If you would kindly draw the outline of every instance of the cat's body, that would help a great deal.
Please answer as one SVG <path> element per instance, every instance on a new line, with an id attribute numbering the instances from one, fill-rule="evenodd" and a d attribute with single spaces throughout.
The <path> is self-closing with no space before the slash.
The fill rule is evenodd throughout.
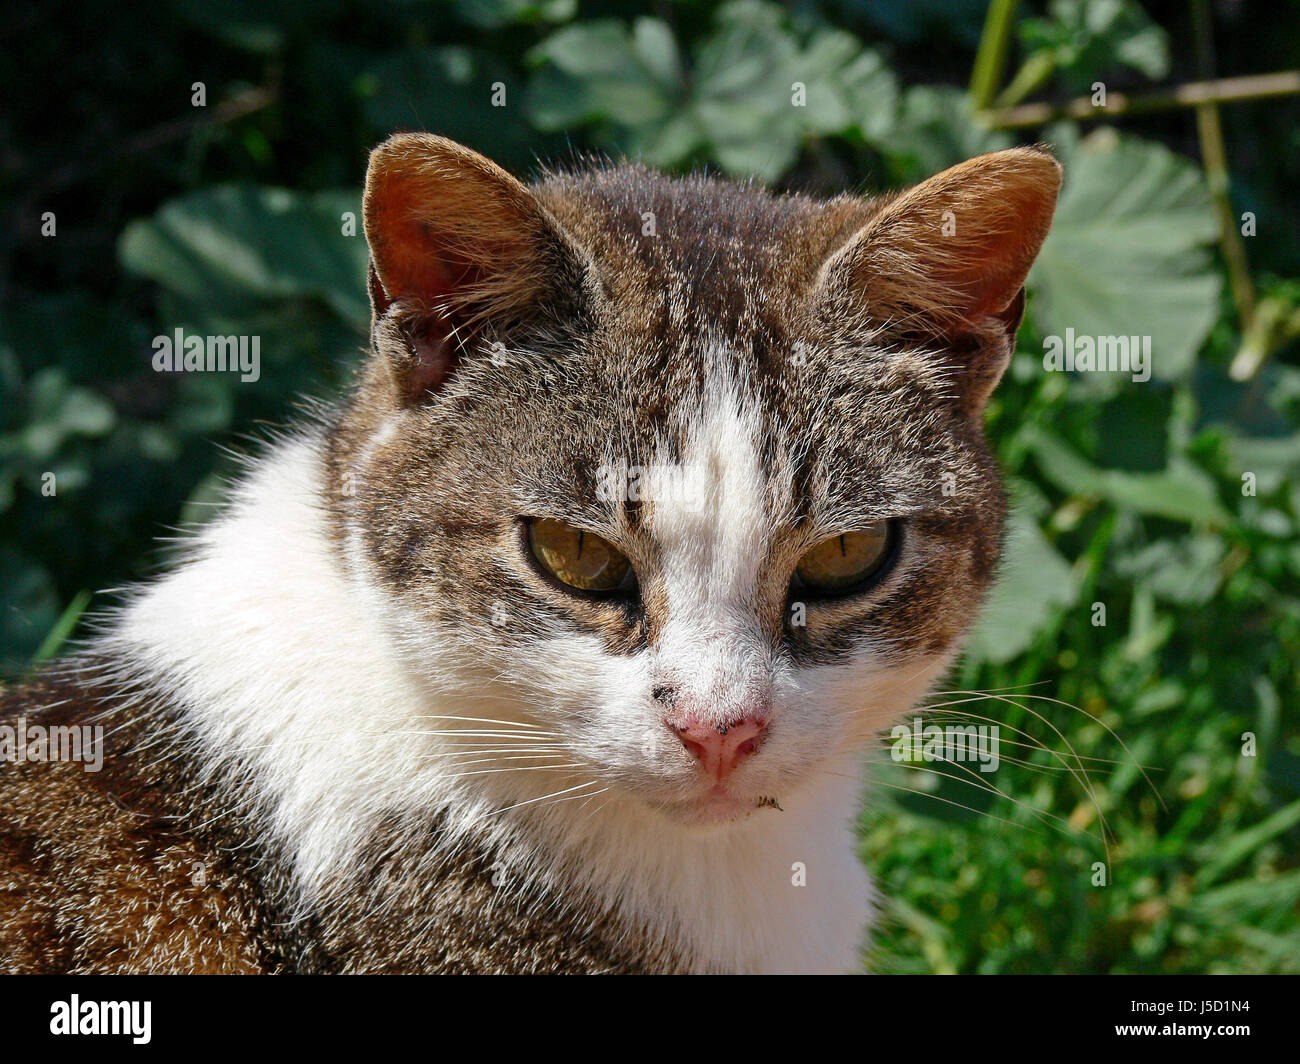
<path id="1" fill-rule="evenodd" d="M 377 349 L 349 401 L 271 448 L 171 574 L 133 595 L 84 654 L 0 701 L 4 721 L 102 724 L 107 739 L 102 773 L 74 763 L 0 763 L 0 969 L 24 971 L 846 971 L 858 967 L 871 890 L 854 848 L 862 750 L 874 732 L 915 704 L 950 662 L 996 565 L 1004 504 L 977 417 L 1009 354 L 1024 275 L 1045 231 L 1060 176 L 1048 156 L 1025 150 L 972 161 L 897 199 L 818 202 L 693 179 L 677 183 L 635 167 L 548 179 L 530 191 L 468 151 L 434 137 L 399 137 L 375 153 L 366 192 Z M 617 546 L 633 590 L 591 592 L 540 568 L 533 536 L 541 519 Z M 816 544 L 885 524 L 875 574 L 846 591 L 794 593 L 790 584 Z M 642 493 L 602 490 L 629 469 L 670 471 Z M 928 253 L 916 240 L 953 210 L 959 235 Z"/>

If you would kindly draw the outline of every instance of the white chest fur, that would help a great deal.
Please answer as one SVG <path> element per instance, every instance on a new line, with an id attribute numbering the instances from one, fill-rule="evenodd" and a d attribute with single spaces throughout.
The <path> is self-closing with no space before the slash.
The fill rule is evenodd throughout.
<path id="1" fill-rule="evenodd" d="M 347 572 L 328 536 L 319 491 L 319 444 L 305 438 L 283 445 L 261 462 L 226 515 L 204 530 L 185 564 L 132 598 L 104 643 L 130 670 L 169 677 L 203 741 L 197 755 L 239 751 L 274 815 L 274 829 L 293 858 L 303 902 L 349 861 L 374 819 L 386 812 L 439 805 L 452 811 L 454 828 L 491 836 L 515 867 L 547 880 L 561 892 L 577 883 L 631 920 L 670 941 L 698 969 L 797 972 L 855 970 L 870 909 L 870 883 L 854 853 L 852 825 L 859 788 L 850 765 L 783 801 L 784 810 L 761 809 L 740 824 L 706 830 L 673 824 L 630 799 L 605 794 L 595 802 L 520 804 L 520 779 L 446 772 L 427 754 L 446 718 L 493 715 L 490 701 L 471 707 L 412 678 L 385 637 L 378 592 Z M 544 795 L 548 782 L 524 783 Z"/>

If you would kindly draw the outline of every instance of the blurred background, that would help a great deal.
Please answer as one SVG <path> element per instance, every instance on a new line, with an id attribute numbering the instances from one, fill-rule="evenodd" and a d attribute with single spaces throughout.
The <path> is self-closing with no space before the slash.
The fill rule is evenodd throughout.
<path id="1" fill-rule="evenodd" d="M 363 236 L 349 228 L 369 147 L 396 129 L 426 129 L 463 141 L 523 175 L 591 152 L 631 155 L 671 170 L 698 168 L 818 193 L 900 187 L 974 154 L 1018 143 L 1049 142 L 1065 164 L 1066 182 L 1054 229 L 1032 276 L 1020 351 L 990 409 L 987 423 L 1016 501 L 1003 579 L 956 674 L 943 711 L 1002 726 L 1003 767 L 989 778 L 952 764 L 896 764 L 882 746 L 860 840 L 888 901 L 871 966 L 898 972 L 1300 972 L 1300 736 L 1296 724 L 1300 590 L 1300 4 L 1227 2 L 867 0 L 608 3 L 589 0 L 287 0 L 125 0 L 110 4 L 9 0 L 0 19 L 0 510 L 0 676 L 16 680 L 86 631 L 84 615 L 159 566 L 158 539 L 206 519 L 237 451 L 294 417 L 295 395 L 334 395 L 360 357 L 368 326 Z M 262 378 L 153 372 L 151 339 L 176 330 L 261 336 Z M 1043 336 L 1152 335 L 1153 378 L 1043 372 Z M 1189 85 L 1217 81 L 1212 102 L 1188 107 Z"/>

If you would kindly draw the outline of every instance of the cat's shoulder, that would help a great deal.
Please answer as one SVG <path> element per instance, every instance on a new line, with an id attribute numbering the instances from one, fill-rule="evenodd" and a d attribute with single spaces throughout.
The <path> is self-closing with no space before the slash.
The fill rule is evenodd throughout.
<path id="1" fill-rule="evenodd" d="M 0 923 L 0 972 L 259 972 L 267 969 L 265 952 L 248 929 L 257 926 L 255 894 L 246 878 L 220 853 L 183 828 L 172 811 L 182 781 L 147 771 L 147 744 L 104 691 L 66 679 L 50 677 L 0 691 Z"/>

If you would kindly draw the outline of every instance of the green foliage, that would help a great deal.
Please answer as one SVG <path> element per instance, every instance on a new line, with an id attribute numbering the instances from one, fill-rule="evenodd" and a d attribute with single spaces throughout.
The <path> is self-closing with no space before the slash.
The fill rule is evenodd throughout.
<path id="1" fill-rule="evenodd" d="M 15 677 L 84 628 L 85 593 L 146 575 L 157 534 L 206 517 L 229 465 L 216 448 L 292 417 L 295 394 L 331 395 L 358 359 L 368 320 L 357 185 L 368 147 L 393 128 L 428 128 L 456 137 L 518 169 L 574 151 L 626 152 L 676 170 L 700 166 L 814 191 L 897 186 L 1016 138 L 979 125 L 964 94 L 985 5 L 976 1 L 659 4 L 628 13 L 621 5 L 557 0 L 209 5 L 171 0 L 168 19 L 139 4 L 82 34 L 68 91 L 51 100 L 24 90 L 22 64 L 0 78 L 13 107 L 0 123 L 15 160 L 0 178 L 15 207 L 0 342 L 0 668 Z M 1122 131 L 1065 124 L 1040 132 L 1065 162 L 1067 178 L 1055 226 L 1032 276 L 1018 353 L 987 417 L 1015 502 L 1003 573 L 935 719 L 961 712 L 1002 726 L 1005 765 L 989 779 L 953 766 L 881 762 L 861 844 L 889 901 L 875 963 L 897 971 L 1272 971 L 1300 969 L 1300 740 L 1294 720 L 1300 637 L 1300 387 L 1294 334 L 1251 381 L 1227 375 L 1242 338 L 1214 249 L 1216 219 L 1183 114 Z M 1187 25 L 1159 26 L 1128 0 L 1061 0 L 1021 21 L 1019 67 L 1003 98 L 1182 74 Z M 1260 214 L 1260 235 L 1249 247 L 1264 292 L 1289 309 L 1300 289 L 1293 102 L 1226 113 L 1239 205 Z M 179 328 L 197 333 L 261 336 L 262 379 L 154 373 L 151 340 Z M 1153 378 L 1044 372 L 1043 340 L 1066 333 L 1153 337 Z M 1269 44 L 1300 32 L 1298 16 L 1273 12 L 1264 35 L 1239 31 L 1221 42 L 1220 63 L 1243 73 L 1287 66 Z M 190 115 L 190 83 L 206 79 L 210 114 L 259 85 L 272 102 L 216 123 Z M 59 237 L 42 241 L 30 221 L 48 208 L 59 216 Z M 150 38 L 149 62 L 130 62 L 142 33 Z M 82 129 L 61 142 L 46 129 Z"/>
<path id="2" fill-rule="evenodd" d="M 364 288 L 356 283 L 365 274 L 367 254 L 360 228 L 361 204 L 358 192 L 303 196 L 278 188 L 218 186 L 168 203 L 150 220 L 133 222 L 123 233 L 118 254 L 123 268 L 156 282 L 201 313 L 227 316 L 237 320 L 254 314 L 265 302 L 289 299 L 318 300 L 344 322 L 365 333 L 371 315 Z"/>
<path id="3" fill-rule="evenodd" d="M 1169 72 L 1170 60 L 1167 34 L 1136 4 L 1118 0 L 1053 0 L 1049 8 L 1051 17 L 1044 19 L 1030 18 L 1021 23 L 1021 38 L 1031 63 L 1047 57 L 1053 70 L 1073 91 L 1084 92 L 1096 81 L 1105 79 L 1117 66 L 1130 67 L 1153 79 L 1165 76 Z"/>
<path id="4" fill-rule="evenodd" d="M 758 0 L 735 0 L 719 9 L 712 29 L 697 45 L 689 68 L 672 31 L 661 19 L 639 18 L 629 26 L 616 19 L 570 26 L 556 32 L 532 50 L 531 57 L 540 67 L 530 87 L 530 117 L 542 129 L 569 130 L 586 124 L 596 127 L 597 144 L 619 147 L 661 167 L 678 166 L 701 157 L 717 163 L 726 173 L 775 180 L 790 169 L 806 140 L 830 134 L 874 139 L 892 130 L 897 81 L 877 54 L 864 48 L 852 34 L 822 26 L 794 30 L 781 7 Z M 810 104 L 791 104 L 801 90 Z"/>
<path id="5" fill-rule="evenodd" d="M 1215 240 L 1217 229 L 1205 180 L 1196 167 L 1162 146 L 1102 129 L 1069 148 L 1068 133 L 1057 140 L 1068 176 L 1048 240 L 1034 269 L 1035 318 L 1044 333 L 1063 334 L 1071 326 L 1077 334 L 1106 335 L 1146 334 L 1154 337 L 1153 373 L 1167 380 L 1184 376 L 1219 314 L 1220 278 L 1207 247 Z"/>

